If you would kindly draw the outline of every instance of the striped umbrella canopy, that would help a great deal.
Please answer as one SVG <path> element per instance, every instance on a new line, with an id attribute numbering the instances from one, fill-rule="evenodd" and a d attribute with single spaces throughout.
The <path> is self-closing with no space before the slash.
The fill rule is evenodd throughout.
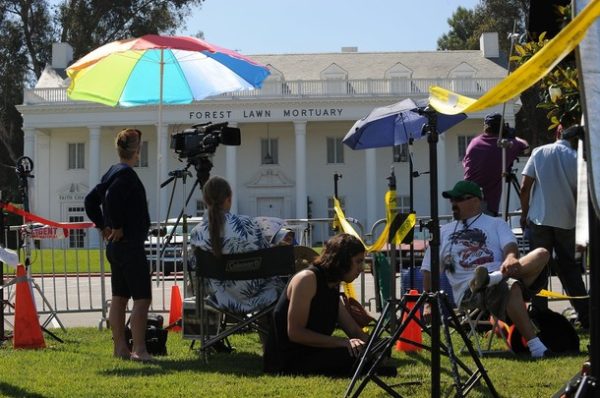
<path id="1" fill-rule="evenodd" d="M 270 72 L 266 67 L 236 52 L 206 42 L 197 38 L 186 36 L 172 36 L 146 35 L 142 37 L 116 41 L 106 44 L 89 53 L 67 68 L 66 73 L 72 79 L 66 93 L 70 99 L 95 102 L 111 106 L 121 106 L 128 107 L 150 105 L 158 105 L 156 200 L 156 216 L 157 230 L 161 229 L 161 198 L 160 191 L 161 181 L 167 178 L 166 162 L 160 154 L 165 150 L 162 114 L 163 104 L 188 104 L 193 101 L 224 93 L 259 88 Z M 160 266 L 160 258 L 156 255 L 156 267 L 158 272 Z M 159 240 L 159 252 L 161 244 Z"/>
<path id="2" fill-rule="evenodd" d="M 96 102 L 111 106 L 130 106 L 160 104 L 185 104 L 221 93 L 260 88 L 264 80 L 269 74 L 268 68 L 234 51 L 213 45 L 197 38 L 186 36 L 170 36 L 146 35 L 141 37 L 112 42 L 102 46 L 91 52 L 67 68 L 67 75 L 72 79 L 67 92 L 70 99 Z"/>

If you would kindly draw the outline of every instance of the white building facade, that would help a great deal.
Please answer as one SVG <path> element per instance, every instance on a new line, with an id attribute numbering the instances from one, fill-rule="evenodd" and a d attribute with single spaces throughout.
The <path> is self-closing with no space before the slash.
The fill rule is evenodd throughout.
<path id="1" fill-rule="evenodd" d="M 166 217 L 172 184 L 160 189 L 158 182 L 167 180 L 169 172 L 186 167 L 187 159 L 180 160 L 170 147 L 170 136 L 195 124 L 227 122 L 241 130 L 241 146 L 219 146 L 211 160 L 214 165 L 210 174 L 226 177 L 234 188 L 234 211 L 253 216 L 274 216 L 289 219 L 330 218 L 335 173 L 342 174 L 337 190 L 347 215 L 358 220 L 366 231 L 385 214 L 383 199 L 391 166 L 395 169 L 400 209 L 409 211 L 409 152 L 413 154 L 415 172 L 422 175 L 414 179 L 414 208 L 418 216 L 429 216 L 429 153 L 427 139 L 418 140 L 411 146 L 354 151 L 340 142 L 355 122 L 376 107 L 388 105 L 406 98 L 427 99 L 429 85 L 439 85 L 471 97 L 479 97 L 507 75 L 497 52 L 497 35 L 482 38 L 482 51 L 370 53 L 349 52 L 318 54 L 255 55 L 250 58 L 269 66 L 272 73 L 259 90 L 222 95 L 187 105 L 163 106 L 163 131 L 157 131 L 157 106 L 113 108 L 93 103 L 70 101 L 65 93 L 68 82 L 57 79 L 40 79 L 44 84 L 26 92 L 24 104 L 19 107 L 24 119 L 24 153 L 34 160 L 35 168 L 30 193 L 31 210 L 46 218 L 64 221 L 86 220 L 82 201 L 89 188 L 94 186 L 109 166 L 117 161 L 113 137 L 124 127 L 135 127 L 143 132 L 143 146 L 140 164 L 136 170 L 145 185 L 152 219 Z M 467 119 L 441 135 L 437 148 L 439 191 L 446 189 L 462 178 L 463 170 L 461 162 L 468 140 L 481 132 L 485 114 L 502 109 L 498 108 L 475 114 L 469 114 Z M 184 202 L 182 184 L 179 178 L 174 193 L 170 217 L 176 217 Z M 199 215 L 202 210 L 201 192 L 196 189 L 186 208 L 187 215 Z M 505 120 L 514 125 L 514 103 L 506 105 Z M 449 214 L 448 204 L 440 200 L 440 214 Z M 196 178 L 195 171 L 185 186 L 188 194 Z M 511 208 L 518 208 L 516 193 L 511 199 Z M 157 155 L 163 159 L 161 170 L 157 170 Z M 156 154 L 159 140 L 162 153 Z"/>

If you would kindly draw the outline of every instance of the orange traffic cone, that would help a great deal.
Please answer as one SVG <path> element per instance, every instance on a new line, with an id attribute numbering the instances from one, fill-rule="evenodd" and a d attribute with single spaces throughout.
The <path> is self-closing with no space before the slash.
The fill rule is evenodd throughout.
<path id="1" fill-rule="evenodd" d="M 180 292 L 178 285 L 172 285 L 171 298 L 170 305 L 169 324 L 168 329 L 171 331 L 181 331 L 182 329 L 181 325 L 182 315 L 182 300 Z"/>
<path id="2" fill-rule="evenodd" d="M 31 291 L 28 281 L 25 279 L 16 283 L 15 313 L 14 317 L 13 344 L 13 348 L 45 348 L 45 343 Z M 17 269 L 16 276 L 26 278 L 26 272 L 23 264 L 18 264 Z"/>
<path id="3" fill-rule="evenodd" d="M 413 319 L 411 319 L 407 326 L 403 331 L 400 337 L 401 337 L 415 343 L 422 343 L 422 333 L 420 325 Z M 407 295 L 407 304 L 406 306 L 408 311 L 403 314 L 403 321 L 404 323 L 409 313 L 414 307 L 415 303 L 419 296 L 419 292 L 416 290 L 410 290 Z M 398 340 L 395 347 L 397 351 L 420 351 L 421 348 L 411 343 Z M 414 314 L 416 319 L 420 319 L 420 311 L 418 311 Z"/>

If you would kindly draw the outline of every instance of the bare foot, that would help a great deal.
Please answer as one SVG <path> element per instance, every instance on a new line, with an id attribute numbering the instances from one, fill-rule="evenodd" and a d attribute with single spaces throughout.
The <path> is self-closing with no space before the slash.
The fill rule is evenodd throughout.
<path id="1" fill-rule="evenodd" d="M 147 363 L 156 362 L 156 359 L 146 352 L 144 353 L 132 353 L 130 357 L 131 361 L 143 362 Z"/>
<path id="2" fill-rule="evenodd" d="M 128 351 L 123 351 L 119 352 L 115 351 L 113 353 L 113 357 L 125 360 L 127 360 L 131 359 L 131 353 Z"/>

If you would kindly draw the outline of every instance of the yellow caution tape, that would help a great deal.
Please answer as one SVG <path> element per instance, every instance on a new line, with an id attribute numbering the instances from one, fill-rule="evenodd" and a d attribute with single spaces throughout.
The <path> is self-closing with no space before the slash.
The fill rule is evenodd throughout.
<path id="1" fill-rule="evenodd" d="M 590 26 L 600 14 L 600 1 L 591 1 L 580 13 L 537 53 L 529 60 L 518 68 L 497 85 L 478 99 L 474 99 L 457 94 L 449 90 L 436 86 L 430 87 L 429 103 L 439 112 L 447 115 L 480 111 L 505 102 L 518 95 L 534 84 L 549 72 L 567 55 L 572 52 L 582 39 Z"/>
<path id="2" fill-rule="evenodd" d="M 558 299 L 586 299 L 590 297 L 589 295 L 583 296 L 570 296 L 542 289 L 541 291 L 537 293 L 537 296 Z"/>
<path id="3" fill-rule="evenodd" d="M 357 300 L 357 297 L 356 292 L 352 283 L 350 283 L 342 282 L 343 290 L 347 297 L 350 297 L 356 300 Z"/>
<path id="4" fill-rule="evenodd" d="M 338 225 L 344 233 L 350 234 L 361 240 L 366 249 L 367 252 L 380 251 L 388 241 L 389 231 L 391 223 L 387 222 L 382 232 L 373 245 L 367 246 L 360 236 L 349 222 L 348 222 L 337 198 L 334 198 L 334 225 Z M 416 224 L 416 215 L 412 212 L 399 228 L 394 240 L 396 244 L 400 243 L 413 228 Z M 388 192 L 386 195 L 386 215 L 392 208 L 390 205 L 390 197 L 395 195 Z"/>

